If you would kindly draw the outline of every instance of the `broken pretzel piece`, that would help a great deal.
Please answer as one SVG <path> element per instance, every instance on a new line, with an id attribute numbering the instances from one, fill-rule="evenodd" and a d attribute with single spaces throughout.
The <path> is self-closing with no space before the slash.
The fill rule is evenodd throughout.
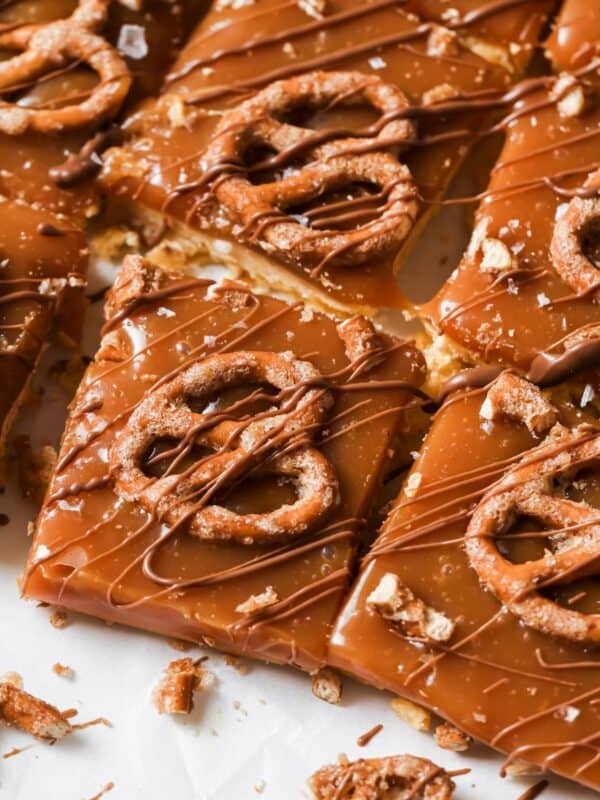
<path id="1" fill-rule="evenodd" d="M 314 674 L 312 678 L 312 692 L 314 696 L 323 701 L 337 706 L 341 701 L 342 691 L 343 687 L 341 678 L 337 672 L 330 668 L 324 667 Z"/>
<path id="2" fill-rule="evenodd" d="M 480 410 L 480 417 L 490 421 L 503 417 L 522 422 L 529 431 L 538 435 L 546 433 L 556 423 L 558 416 L 557 409 L 551 404 L 537 386 L 511 372 L 503 372 L 496 380 L 488 391 Z"/>
<path id="3" fill-rule="evenodd" d="M 451 637 L 454 631 L 455 623 L 443 614 L 429 606 L 422 600 L 414 595 L 411 589 L 401 583 L 397 575 L 387 572 L 381 579 L 378 585 L 367 598 L 367 608 L 380 614 L 384 619 L 397 625 L 406 636 L 422 639 L 432 642 L 447 642 Z"/>
<path id="4" fill-rule="evenodd" d="M 453 725 L 446 722 L 435 727 L 434 736 L 437 745 L 442 749 L 449 750 L 455 752 L 463 752 L 469 749 L 473 739 L 466 733 Z"/>
<path id="5" fill-rule="evenodd" d="M 208 688 L 214 682 L 214 675 L 202 667 L 203 659 L 180 658 L 169 663 L 153 693 L 153 701 L 158 714 L 188 714 L 192 712 L 194 701 L 194 692 L 200 689 Z"/>
<path id="6" fill-rule="evenodd" d="M 0 722 L 8 726 L 17 728 L 37 738 L 52 742 L 62 739 L 68 734 L 72 732 L 72 726 L 66 718 L 57 708 L 34 696 L 24 691 L 19 687 L 9 682 L 1 682 L 0 687 Z"/>
<path id="7" fill-rule="evenodd" d="M 445 770 L 428 760 L 409 755 L 397 755 L 383 758 L 360 760 L 350 763 L 326 766 L 318 770 L 309 780 L 309 786 L 316 800 L 383 800 L 392 796 L 398 800 L 448 800 L 452 797 L 455 785 Z"/>

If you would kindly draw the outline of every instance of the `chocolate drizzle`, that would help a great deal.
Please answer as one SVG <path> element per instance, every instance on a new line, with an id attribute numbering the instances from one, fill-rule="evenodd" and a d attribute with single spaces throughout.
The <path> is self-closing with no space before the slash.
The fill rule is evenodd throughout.
<path id="1" fill-rule="evenodd" d="M 101 154 L 110 147 L 121 144 L 123 140 L 123 134 L 120 126 L 114 125 L 103 131 L 100 131 L 85 143 L 79 152 L 71 154 L 64 163 L 50 168 L 49 175 L 56 185 L 62 188 L 71 188 L 98 174 L 102 166 Z"/>

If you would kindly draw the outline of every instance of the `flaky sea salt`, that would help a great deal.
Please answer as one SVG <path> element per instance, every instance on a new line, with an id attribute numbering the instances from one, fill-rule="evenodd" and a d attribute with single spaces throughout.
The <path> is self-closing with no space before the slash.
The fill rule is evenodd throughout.
<path id="1" fill-rule="evenodd" d="M 120 30 L 117 45 L 118 50 L 124 55 L 135 60 L 143 59 L 148 53 L 148 47 L 145 36 L 145 31 L 142 26 L 134 24 L 124 24 Z"/>
<path id="2" fill-rule="evenodd" d="M 589 403 L 593 401 L 595 397 L 595 393 L 594 389 L 591 384 L 586 384 L 581 397 L 580 404 L 580 408 L 585 408 Z"/>

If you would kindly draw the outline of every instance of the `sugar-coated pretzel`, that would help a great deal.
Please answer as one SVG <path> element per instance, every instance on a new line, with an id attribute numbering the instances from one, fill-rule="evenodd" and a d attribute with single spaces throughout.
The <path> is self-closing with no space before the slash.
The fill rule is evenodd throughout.
<path id="1" fill-rule="evenodd" d="M 600 237 L 600 169 L 589 176 L 585 184 L 586 188 L 597 190 L 594 197 L 575 197 L 571 199 L 565 211 L 555 223 L 551 246 L 551 255 L 554 267 L 564 281 L 577 293 L 581 294 L 592 291 L 597 287 L 600 297 L 600 268 L 585 254 L 582 240 L 586 233 Z"/>
<path id="2" fill-rule="evenodd" d="M 320 521 L 337 500 L 337 482 L 329 461 L 310 444 L 311 437 L 323 421 L 331 400 L 329 392 L 305 385 L 320 375 L 312 365 L 288 354 L 248 351 L 235 353 L 216 354 L 194 364 L 145 397 L 115 441 L 111 455 L 111 468 L 116 480 L 116 491 L 126 499 L 137 502 L 171 524 L 188 519 L 190 534 L 206 540 L 233 540 L 243 544 L 284 541 L 305 532 Z M 197 506 L 198 496 L 214 481 L 221 480 L 224 487 L 243 477 L 251 468 L 255 474 L 271 474 L 283 477 L 294 484 L 297 500 L 267 513 L 241 515 L 208 501 Z M 225 390 L 239 385 L 270 385 L 289 394 L 289 408 L 275 408 L 244 421 L 227 419 L 227 412 L 205 415 L 191 410 L 190 401 L 207 402 Z M 157 479 L 148 478 L 141 469 L 144 457 L 154 440 L 166 438 L 203 445 L 216 452 L 180 474 L 167 474 Z M 268 452 L 268 439 L 280 434 L 284 437 L 281 454 Z M 267 442 L 267 457 L 259 448 Z"/>
<path id="3" fill-rule="evenodd" d="M 224 170 L 213 188 L 219 203 L 249 235 L 255 234 L 256 222 L 260 231 L 254 238 L 263 249 L 306 266 L 316 266 L 327 260 L 328 264 L 355 265 L 384 253 L 406 238 L 412 227 L 418 208 L 416 188 L 409 170 L 394 154 L 416 137 L 414 122 L 401 118 L 410 104 L 402 91 L 374 76 L 342 71 L 336 72 L 312 72 L 271 84 L 252 98 L 224 115 L 213 141 L 204 154 L 203 162 L 208 173 Z M 385 195 L 384 208 L 374 219 L 351 230 L 311 229 L 286 212 L 329 192 L 348 188 L 354 183 L 374 185 Z M 381 113 L 381 121 L 374 129 L 372 136 L 359 139 L 344 131 L 316 131 L 280 121 L 282 117 L 298 108 L 311 110 L 368 103 Z M 258 146 L 273 149 L 279 157 L 296 153 L 303 156 L 304 165 L 273 181 L 254 185 L 243 166 L 245 152 Z"/>
<path id="4" fill-rule="evenodd" d="M 91 9 L 81 6 L 73 17 L 39 26 L 24 26 L 0 34 L 0 49 L 21 51 L 16 55 L 0 63 L 0 93 L 11 91 L 71 62 L 80 61 L 88 65 L 98 76 L 99 82 L 84 101 L 55 108 L 41 108 L 0 101 L 0 132 L 15 135 L 29 130 L 41 133 L 57 132 L 99 124 L 117 112 L 130 87 L 132 78 L 126 64 L 114 47 L 90 29 L 96 27 L 88 15 L 86 25 L 81 25 L 74 21 L 79 11 L 92 14 Z"/>
<path id="5" fill-rule="evenodd" d="M 518 616 L 528 625 L 547 634 L 589 644 L 600 642 L 600 614 L 582 612 L 562 606 L 540 593 L 543 588 L 564 583 L 597 573 L 600 560 L 600 511 L 586 504 L 553 495 L 553 484 L 558 479 L 567 481 L 574 478 L 580 469 L 600 466 L 600 434 L 583 427 L 568 430 L 558 426 L 544 443 L 530 452 L 482 499 L 473 515 L 466 534 L 466 548 L 470 563 L 482 581 L 512 613 Z M 506 534 L 513 522 L 521 515 L 536 519 L 548 528 L 548 543 L 543 557 L 522 563 L 512 563 L 499 552 L 494 537 Z"/>
<path id="6" fill-rule="evenodd" d="M 309 781 L 309 785 L 315 800 L 383 800 L 392 796 L 398 800 L 450 800 L 454 792 L 455 784 L 444 770 L 428 760 L 409 755 L 398 755 L 383 758 L 363 759 L 350 763 L 325 766 L 312 775 Z"/>

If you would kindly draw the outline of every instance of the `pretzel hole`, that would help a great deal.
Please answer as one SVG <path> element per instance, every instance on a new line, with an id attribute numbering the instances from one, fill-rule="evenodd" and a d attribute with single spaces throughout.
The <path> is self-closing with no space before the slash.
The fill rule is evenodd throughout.
<path id="1" fill-rule="evenodd" d="M 294 106 L 283 111 L 275 111 L 270 114 L 280 122 L 289 124 L 309 130 L 341 129 L 353 132 L 372 125 L 380 119 L 381 115 L 373 106 L 366 102 L 362 102 L 355 105 L 342 104 L 345 99 L 343 93 L 338 100 L 323 108 L 316 108 L 304 103 Z"/>
<path id="2" fill-rule="evenodd" d="M 308 202 L 289 204 L 285 208 L 286 213 L 292 216 L 299 222 L 307 227 L 317 230 L 322 229 L 333 229 L 343 231 L 353 230 L 371 222 L 381 214 L 381 206 L 385 205 L 385 200 L 381 196 L 381 187 L 375 184 L 367 182 L 354 182 L 342 188 L 338 188 L 323 192 Z"/>
<path id="3" fill-rule="evenodd" d="M 237 419 L 247 416 L 253 416 L 273 407 L 274 400 L 278 394 L 278 390 L 269 384 L 256 383 L 227 388 L 217 393 L 199 398 L 191 396 L 186 398 L 186 402 L 190 409 L 198 414 L 213 414 L 227 412 Z"/>
<path id="4" fill-rule="evenodd" d="M 598 606 L 599 602 L 598 593 L 598 582 L 592 578 L 582 578 L 563 584 L 542 589 L 540 594 L 547 599 L 568 610 L 577 611 L 581 613 L 598 613 Z"/>
<path id="5" fill-rule="evenodd" d="M 580 238 L 582 253 L 596 268 L 600 269 L 600 215 L 587 221 L 580 231 Z"/>
<path id="6" fill-rule="evenodd" d="M 520 564 L 541 559 L 548 546 L 548 538 L 552 533 L 536 520 L 525 515 L 521 515 L 513 523 L 497 540 L 497 548 L 506 560 L 514 564 Z"/>
<path id="7" fill-rule="evenodd" d="M 254 477 L 250 476 L 239 483 L 226 490 L 217 494 L 212 502 L 233 512 L 241 515 L 250 514 L 266 514 L 276 510 L 285 505 L 292 504 L 298 499 L 292 482 L 285 478 L 268 475 Z"/>
<path id="8" fill-rule="evenodd" d="M 142 460 L 141 468 L 146 477 L 160 478 L 170 469 L 177 459 L 177 464 L 170 474 L 181 474 L 191 467 L 198 464 L 205 458 L 213 452 L 209 448 L 194 444 L 188 449 L 183 441 L 167 438 L 162 438 L 153 442 L 147 450 Z"/>
<path id="9" fill-rule="evenodd" d="M 98 85 L 99 81 L 96 73 L 84 65 L 73 62 L 67 66 L 24 84 L 15 92 L 2 93 L 5 100 L 9 94 L 13 102 L 24 108 L 35 108 L 56 109 L 86 100 Z"/>

